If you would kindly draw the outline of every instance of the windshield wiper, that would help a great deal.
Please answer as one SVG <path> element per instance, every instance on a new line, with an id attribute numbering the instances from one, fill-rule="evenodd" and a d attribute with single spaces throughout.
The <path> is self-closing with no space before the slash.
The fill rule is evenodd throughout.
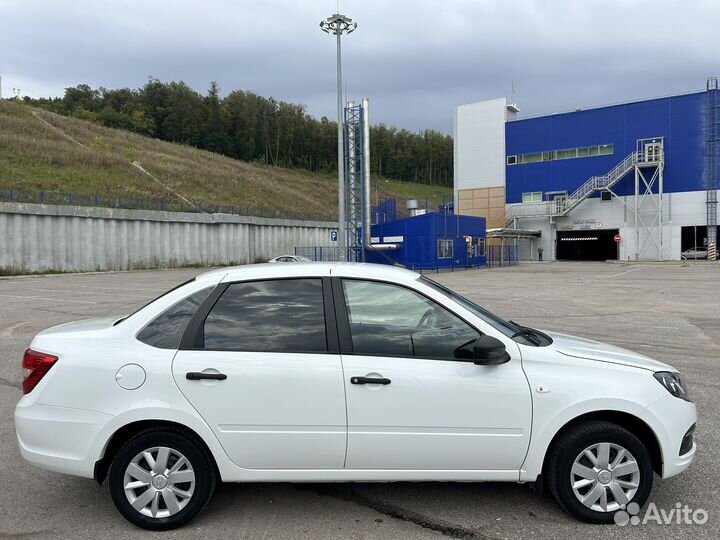
<path id="1" fill-rule="evenodd" d="M 510 337 L 513 339 L 520 336 L 524 337 L 533 343 L 538 347 L 541 343 L 540 339 L 534 330 L 528 327 L 523 326 L 511 320 L 512 321 L 508 321 L 519 329 Z"/>

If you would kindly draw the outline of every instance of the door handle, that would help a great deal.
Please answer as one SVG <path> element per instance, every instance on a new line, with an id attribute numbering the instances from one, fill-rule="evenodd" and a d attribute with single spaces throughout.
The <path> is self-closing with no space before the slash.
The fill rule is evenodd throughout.
<path id="1" fill-rule="evenodd" d="M 387 385 L 391 383 L 391 380 L 387 378 L 363 377 L 351 377 L 351 384 L 376 384 Z"/>
<path id="2" fill-rule="evenodd" d="M 191 372 L 186 372 L 186 380 L 223 380 L 227 379 L 227 375 L 220 373 Z"/>

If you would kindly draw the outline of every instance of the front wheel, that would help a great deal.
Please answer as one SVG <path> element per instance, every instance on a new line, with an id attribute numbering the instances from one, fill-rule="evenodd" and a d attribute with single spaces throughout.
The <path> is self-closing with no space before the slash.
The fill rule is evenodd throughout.
<path id="1" fill-rule="evenodd" d="M 547 471 L 549 488 L 561 507 L 582 521 L 593 523 L 612 523 L 617 512 L 624 510 L 631 501 L 641 507 L 647 500 L 653 484 L 653 472 L 650 454 L 640 440 L 624 428 L 610 422 L 594 421 L 577 425 L 564 434 L 551 448 Z"/>
<path id="2" fill-rule="evenodd" d="M 209 457 L 196 442 L 178 432 L 150 430 L 139 434 L 126 443 L 118 452 L 111 466 L 109 476 L 109 486 L 112 498 L 118 510 L 128 521 L 142 528 L 153 530 L 166 530 L 180 527 L 195 517 L 208 503 L 216 485 L 215 471 Z"/>

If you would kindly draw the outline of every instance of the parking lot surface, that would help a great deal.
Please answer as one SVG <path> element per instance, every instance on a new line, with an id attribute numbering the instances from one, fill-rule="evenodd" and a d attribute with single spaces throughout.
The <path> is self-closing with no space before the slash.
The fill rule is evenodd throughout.
<path id="1" fill-rule="evenodd" d="M 444 273 L 430 276 L 506 318 L 531 326 L 606 341 L 672 364 L 684 374 L 698 407 L 697 458 L 686 473 L 662 482 L 657 476 L 650 500 L 660 510 L 671 511 L 679 504 L 707 511 L 709 518 L 705 524 L 586 525 L 563 513 L 549 495 L 537 496 L 525 485 L 491 483 L 307 484 L 231 484 L 220 486 L 207 509 L 185 529 L 156 534 L 134 528 L 115 511 L 106 485 L 36 469 L 22 461 L 14 438 L 13 409 L 20 396 L 21 356 L 35 333 L 50 326 L 79 319 L 130 312 L 167 289 L 201 272 L 194 269 L 0 279 L 0 538 L 273 538 L 357 538 L 483 538 L 717 538 L 720 521 L 720 379 L 720 265 L 696 264 L 527 263 L 514 268 Z"/>

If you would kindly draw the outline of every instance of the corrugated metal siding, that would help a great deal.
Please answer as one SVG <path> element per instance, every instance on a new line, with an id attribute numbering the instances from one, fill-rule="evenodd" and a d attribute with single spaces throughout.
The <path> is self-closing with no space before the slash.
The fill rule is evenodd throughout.
<path id="1" fill-rule="evenodd" d="M 390 264 L 391 260 L 412 269 L 429 269 L 457 267 L 465 267 L 468 261 L 464 236 L 471 236 L 475 238 L 486 238 L 486 218 L 451 214 L 431 213 L 375 225 L 372 228 L 372 236 L 382 238 L 402 235 L 404 239 L 398 250 L 383 252 L 385 256 L 377 252 L 367 251 L 366 256 L 367 262 Z M 437 259 L 437 243 L 439 239 L 453 239 L 453 259 Z M 473 258 L 472 264 L 476 266 L 485 264 L 485 257 Z"/>
<path id="2" fill-rule="evenodd" d="M 635 149 L 637 139 L 660 136 L 665 136 L 665 192 L 682 192 L 704 190 L 703 178 L 705 138 L 706 92 L 696 93 L 515 121 L 506 124 L 506 155 L 554 150 L 604 144 L 614 144 L 614 155 L 506 166 L 507 203 L 520 203 L 524 192 L 573 191 L 591 176 L 604 174 Z M 629 175 L 613 189 L 620 195 L 634 194 L 634 179 Z"/>

